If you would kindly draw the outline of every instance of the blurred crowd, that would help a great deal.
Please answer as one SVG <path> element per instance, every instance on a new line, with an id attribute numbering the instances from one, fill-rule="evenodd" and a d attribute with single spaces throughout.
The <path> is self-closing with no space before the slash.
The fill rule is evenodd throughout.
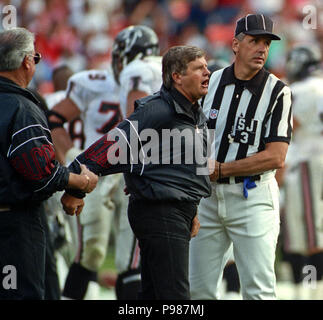
<path id="1" fill-rule="evenodd" d="M 0 1 L 0 9 L 9 4 L 13 5 L 17 10 L 17 26 L 25 27 L 37 34 L 36 41 L 36 48 L 44 57 L 37 71 L 32 85 L 44 94 L 53 91 L 51 82 L 52 70 L 58 65 L 65 63 L 69 65 L 74 72 L 86 69 L 102 69 L 109 65 L 113 40 L 117 33 L 123 28 L 132 24 L 142 24 L 147 25 L 154 29 L 159 36 L 162 54 L 169 46 L 179 44 L 192 44 L 203 48 L 207 51 L 209 58 L 220 59 L 228 63 L 232 61 L 231 41 L 237 18 L 251 12 L 256 13 L 263 13 L 272 17 L 276 33 L 282 36 L 282 41 L 272 43 L 270 54 L 266 67 L 280 77 L 284 77 L 284 66 L 286 53 L 293 44 L 300 42 L 314 43 L 321 44 L 323 51 L 323 0 L 265 0 L 261 1 L 251 0 L 75 0 L 12 0 L 10 1 Z"/>

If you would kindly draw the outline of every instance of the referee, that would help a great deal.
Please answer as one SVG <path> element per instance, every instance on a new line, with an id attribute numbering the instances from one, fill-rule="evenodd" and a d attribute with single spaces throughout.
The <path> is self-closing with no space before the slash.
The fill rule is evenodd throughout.
<path id="1" fill-rule="evenodd" d="M 275 252 L 279 228 L 279 192 L 275 177 L 276 169 L 283 167 L 292 131 L 291 92 L 286 85 L 263 67 L 268 55 L 271 40 L 281 40 L 278 36 L 272 33 L 273 21 L 262 14 L 249 14 L 237 21 L 235 35 L 231 44 L 236 59 L 231 66 L 213 73 L 210 80 L 209 89 L 204 101 L 204 113 L 209 118 L 208 125 L 213 137 L 210 165 L 212 185 L 212 196 L 207 199 L 202 199 L 199 206 L 199 216 L 201 227 L 199 234 L 191 243 L 190 262 L 190 282 L 192 299 L 218 299 L 223 269 L 230 255 L 232 244 L 240 280 L 243 299 L 275 299 L 275 274 L 274 270 Z"/>

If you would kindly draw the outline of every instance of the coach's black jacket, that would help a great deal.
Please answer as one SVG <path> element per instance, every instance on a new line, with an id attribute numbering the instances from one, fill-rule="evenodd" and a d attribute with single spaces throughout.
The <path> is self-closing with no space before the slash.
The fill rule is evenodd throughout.
<path id="1" fill-rule="evenodd" d="M 50 133 L 48 127 L 46 118 L 42 110 L 36 105 L 40 102 L 27 90 L 22 88 L 7 78 L 0 77 L 0 205 L 21 205 L 46 199 L 56 191 L 64 189 L 68 182 L 69 173 L 67 168 L 60 166 L 58 162 L 53 158 L 55 156 Z"/>
<path id="2" fill-rule="evenodd" d="M 168 90 L 163 86 L 160 91 L 155 94 L 136 101 L 135 106 L 135 112 L 127 119 L 121 122 L 118 127 L 112 130 L 91 146 L 72 163 L 69 169 L 76 173 L 80 170 L 79 163 L 85 164 L 89 169 L 99 175 L 106 175 L 119 172 L 124 172 L 127 187 L 133 199 L 161 200 L 199 202 L 200 198 L 210 196 L 211 190 L 206 164 L 199 161 L 201 165 L 197 165 L 195 155 L 192 159 L 190 155 L 196 153 L 200 155 L 206 151 L 206 119 L 198 103 L 194 106 L 179 92 L 175 89 Z M 187 132 L 186 141 L 182 138 L 176 148 L 171 144 L 167 144 L 168 139 L 162 139 L 162 129 L 176 130 L 180 133 Z M 152 141 L 145 136 L 146 129 L 154 129 L 158 137 Z M 155 163 L 148 162 L 153 153 L 154 155 Z M 125 160 L 121 163 L 113 162 L 117 158 Z M 198 168 L 202 170 L 196 175 Z M 185 155 L 188 159 L 185 164 Z M 166 156 L 162 159 L 163 152 Z"/>

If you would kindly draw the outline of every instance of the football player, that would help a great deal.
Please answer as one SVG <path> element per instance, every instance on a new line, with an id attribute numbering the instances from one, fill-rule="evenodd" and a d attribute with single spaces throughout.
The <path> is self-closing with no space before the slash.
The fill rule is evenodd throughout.
<path id="1" fill-rule="evenodd" d="M 88 147 L 92 142 L 111 129 L 122 119 L 119 104 L 119 86 L 115 83 L 112 73 L 107 70 L 90 70 L 76 73 L 69 79 L 65 98 L 53 107 L 49 113 L 49 123 L 52 131 L 55 147 L 62 156 L 60 161 L 67 162 L 82 150 L 72 144 L 72 142 L 68 134 L 63 127 L 63 123 L 72 121 L 78 117 L 82 118 L 84 129 L 84 148 Z M 115 207 L 111 199 L 111 193 L 120 180 L 121 175 L 116 175 L 111 179 L 101 178 L 92 196 L 87 198 L 83 214 L 77 218 L 77 222 L 78 242 L 74 261 L 70 267 L 63 291 L 63 297 L 73 299 L 83 299 L 89 286 L 95 286 L 98 268 L 102 265 L 106 254 L 110 227 Z"/>
<path id="2" fill-rule="evenodd" d="M 304 287 L 302 281 L 305 275 L 304 270 L 304 265 L 311 265 L 315 267 L 318 282 L 315 290 L 312 290 L 311 299 L 321 299 L 323 291 L 323 200 L 321 196 L 323 188 L 323 146 L 322 141 L 323 123 L 318 112 L 323 103 L 323 74 L 321 64 L 322 60 L 320 50 L 312 45 L 297 45 L 289 51 L 287 56 L 286 71 L 293 97 L 294 136 L 287 158 L 287 167 L 284 180 L 284 190 L 285 196 L 284 203 L 283 228 L 284 249 L 291 264 L 293 272 L 295 287 L 295 298 L 305 298 Z"/>

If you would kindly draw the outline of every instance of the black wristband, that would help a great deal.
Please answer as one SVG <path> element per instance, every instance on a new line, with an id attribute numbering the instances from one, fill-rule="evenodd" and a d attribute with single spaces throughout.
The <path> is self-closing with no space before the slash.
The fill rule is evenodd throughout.
<path id="1" fill-rule="evenodd" d="M 72 196 L 76 198 L 83 199 L 86 195 L 87 194 L 79 190 L 75 189 L 71 189 L 69 188 L 70 189 L 65 189 L 65 192 Z"/>
<path id="2" fill-rule="evenodd" d="M 63 123 L 59 122 L 56 122 L 48 121 L 48 125 L 50 130 L 52 130 L 56 128 L 63 128 Z"/>
<path id="3" fill-rule="evenodd" d="M 52 110 L 48 110 L 46 114 L 48 120 L 50 116 L 53 115 L 60 119 L 62 123 L 68 122 L 67 121 L 67 120 L 64 116 L 57 112 Z"/>

